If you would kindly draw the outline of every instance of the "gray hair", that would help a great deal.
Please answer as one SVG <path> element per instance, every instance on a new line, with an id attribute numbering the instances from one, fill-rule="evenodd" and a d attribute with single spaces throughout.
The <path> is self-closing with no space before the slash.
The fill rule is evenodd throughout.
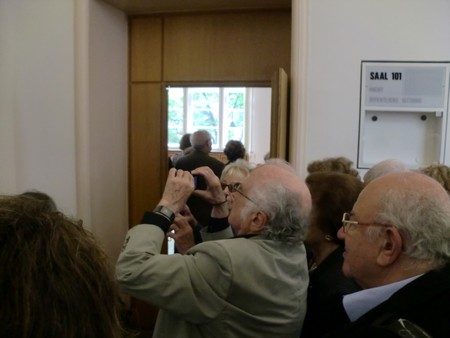
<path id="1" fill-rule="evenodd" d="M 404 247 L 403 252 L 411 258 L 420 261 L 431 262 L 440 266 L 445 264 L 450 261 L 450 201 L 447 203 L 441 199 L 430 197 L 430 195 L 424 197 L 422 191 L 388 189 L 383 195 L 380 201 L 380 211 L 375 220 L 377 223 L 393 225 L 400 233 L 402 237 Z"/>
<path id="2" fill-rule="evenodd" d="M 364 176 L 363 179 L 365 185 L 377 178 L 385 175 L 391 173 L 400 172 L 404 172 L 408 171 L 406 164 L 399 160 L 395 159 L 387 159 L 376 164 L 369 169 Z"/>
<path id="3" fill-rule="evenodd" d="M 276 240 L 295 243 L 303 241 L 306 235 L 309 219 L 309 213 L 305 214 L 302 207 L 300 207 L 302 202 L 300 194 L 291 190 L 279 183 L 276 183 L 272 182 L 263 184 L 252 191 L 250 197 L 254 203 L 248 200 L 242 211 L 242 217 L 245 218 L 252 212 L 258 210 L 262 211 L 267 215 L 268 219 L 266 224 L 262 232 L 262 236 L 268 239 Z"/>
<path id="4" fill-rule="evenodd" d="M 202 150 L 206 142 L 207 141 L 212 139 L 211 134 L 206 130 L 199 130 L 195 132 L 190 136 L 190 141 L 193 148 L 197 150 Z"/>

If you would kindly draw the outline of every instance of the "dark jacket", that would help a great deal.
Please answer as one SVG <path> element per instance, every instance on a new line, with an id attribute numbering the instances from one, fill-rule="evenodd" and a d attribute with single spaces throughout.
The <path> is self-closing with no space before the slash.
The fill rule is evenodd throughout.
<path id="1" fill-rule="evenodd" d="M 193 150 L 192 152 L 178 159 L 175 165 L 175 169 L 181 169 L 187 171 L 191 171 L 199 167 L 206 166 L 210 167 L 214 174 L 220 178 L 224 166 L 223 162 L 220 161 L 199 150 Z M 192 213 L 199 223 L 206 226 L 209 222 L 212 206 L 200 198 L 195 196 L 191 196 L 187 203 Z M 202 177 L 197 177 L 197 189 L 206 190 L 206 184 Z"/>
<path id="2" fill-rule="evenodd" d="M 307 311 L 301 335 L 302 338 L 310 338 L 323 337 L 326 332 L 336 328 L 343 323 L 336 320 L 335 314 L 331 311 L 330 304 L 338 299 L 342 299 L 343 295 L 355 292 L 361 289 L 352 279 L 345 277 L 342 271 L 343 257 L 343 248 L 339 247 L 328 256 L 316 269 L 311 271 L 308 292 Z"/>
<path id="3" fill-rule="evenodd" d="M 395 332 L 401 329 L 397 319 L 406 319 L 409 325 L 413 325 L 422 329 L 430 336 L 434 338 L 446 338 L 450 337 L 450 265 L 441 269 L 429 272 L 423 275 L 405 286 L 395 293 L 387 300 L 371 310 L 354 322 L 348 324 L 336 334 L 329 337 L 343 337 L 348 338 L 357 337 L 380 338 L 401 337 L 401 335 Z M 402 337 L 427 337 L 423 335 L 405 335 Z M 337 313 L 338 316 L 342 315 Z"/>

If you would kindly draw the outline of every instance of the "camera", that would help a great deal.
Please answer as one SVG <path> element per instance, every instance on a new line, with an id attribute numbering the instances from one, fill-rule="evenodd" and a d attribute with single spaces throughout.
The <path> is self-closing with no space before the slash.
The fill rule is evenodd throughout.
<path id="1" fill-rule="evenodd" d="M 198 187 L 198 175 L 193 175 L 194 181 L 194 189 L 196 190 Z"/>

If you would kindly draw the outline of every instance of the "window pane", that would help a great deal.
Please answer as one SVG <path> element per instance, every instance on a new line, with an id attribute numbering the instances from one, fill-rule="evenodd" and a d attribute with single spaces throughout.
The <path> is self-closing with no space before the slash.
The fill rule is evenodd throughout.
<path id="1" fill-rule="evenodd" d="M 225 88 L 224 93 L 224 109 L 223 144 L 225 145 L 228 140 L 238 140 L 244 143 L 245 137 L 245 88 Z"/>
<path id="2" fill-rule="evenodd" d="M 218 148 L 219 140 L 219 111 L 220 105 L 219 88 L 188 88 L 188 111 L 187 115 L 189 132 L 193 132 L 200 129 L 208 130 L 212 134 L 213 148 L 214 149 Z"/>
<path id="3" fill-rule="evenodd" d="M 239 140 L 245 144 L 246 96 L 246 88 L 227 87 L 223 88 L 211 87 L 201 87 L 179 88 L 170 87 L 168 91 L 168 147 L 171 149 L 178 149 L 180 140 L 183 134 L 195 132 L 200 129 L 205 129 L 211 133 L 213 142 L 212 149 L 221 151 L 229 139 Z"/>
<path id="4" fill-rule="evenodd" d="M 168 148 L 179 148 L 179 142 L 184 132 L 183 128 L 184 124 L 184 92 L 183 88 L 169 88 L 168 91 Z"/>

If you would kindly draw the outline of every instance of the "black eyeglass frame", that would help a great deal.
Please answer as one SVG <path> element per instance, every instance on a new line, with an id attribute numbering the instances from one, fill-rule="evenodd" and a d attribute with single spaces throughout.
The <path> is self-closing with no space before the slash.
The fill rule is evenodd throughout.
<path id="1" fill-rule="evenodd" d="M 250 198 L 246 195 L 239 189 L 241 184 L 241 182 L 236 182 L 228 184 L 221 182 L 222 188 L 228 187 L 228 189 L 230 192 L 231 193 L 236 192 L 238 193 L 248 200 L 256 205 L 258 204 Z"/>

